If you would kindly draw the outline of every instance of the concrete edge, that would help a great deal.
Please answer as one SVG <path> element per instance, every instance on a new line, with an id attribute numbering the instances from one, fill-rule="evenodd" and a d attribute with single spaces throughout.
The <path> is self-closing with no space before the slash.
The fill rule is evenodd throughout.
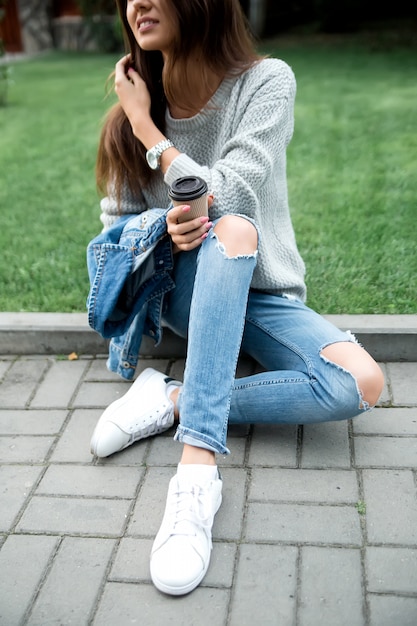
<path id="1" fill-rule="evenodd" d="M 28 313 L 12 312 L 0 314 L 0 355 L 67 354 L 74 352 L 78 354 L 107 354 L 108 342 L 89 327 L 86 313 Z M 325 315 L 324 317 L 343 330 L 349 330 L 354 333 L 360 343 L 380 362 L 401 361 L 417 362 L 417 315 Z M 144 337 L 140 352 L 142 356 L 177 358 L 185 356 L 185 342 L 166 329 L 162 343 L 156 348 L 150 338 Z"/>

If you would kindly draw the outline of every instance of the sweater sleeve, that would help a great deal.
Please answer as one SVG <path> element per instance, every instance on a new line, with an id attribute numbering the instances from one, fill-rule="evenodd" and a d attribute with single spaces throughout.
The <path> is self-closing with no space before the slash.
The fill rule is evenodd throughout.
<path id="1" fill-rule="evenodd" d="M 134 196 L 127 185 L 125 185 L 119 205 L 110 185 L 108 192 L 108 196 L 101 198 L 100 205 L 101 210 L 100 219 L 103 225 L 103 231 L 104 231 L 111 227 L 121 215 L 130 214 L 138 214 L 147 209 L 142 193 L 139 198 Z"/>
<path id="2" fill-rule="evenodd" d="M 165 175 L 165 183 L 170 184 L 176 177 L 193 174 L 203 177 L 214 194 L 213 217 L 228 213 L 242 213 L 254 218 L 258 211 L 260 191 L 265 181 L 279 171 L 281 179 L 285 165 L 285 150 L 293 134 L 294 117 L 293 113 L 296 87 L 295 78 L 291 68 L 282 61 L 272 60 L 261 68 L 262 62 L 247 72 L 238 92 L 233 96 L 237 99 L 232 116 L 230 112 L 235 103 L 228 101 L 226 115 L 230 117 L 228 133 L 219 153 L 219 157 L 212 165 L 201 165 L 185 154 L 181 154 L 173 161 Z"/>

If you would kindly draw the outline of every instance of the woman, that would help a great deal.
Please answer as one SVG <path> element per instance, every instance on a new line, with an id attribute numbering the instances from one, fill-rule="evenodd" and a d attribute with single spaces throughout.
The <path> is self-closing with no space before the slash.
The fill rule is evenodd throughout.
<path id="1" fill-rule="evenodd" d="M 216 464 L 216 453 L 228 453 L 226 438 L 228 423 L 308 423 L 351 418 L 376 404 L 384 382 L 378 365 L 350 335 L 339 330 L 305 306 L 304 266 L 297 249 L 288 209 L 286 174 L 286 148 L 292 136 L 295 80 L 290 67 L 278 59 L 262 59 L 255 53 L 238 0 L 118 0 L 117 4 L 130 51 L 115 68 L 115 88 L 119 103 L 110 113 L 103 128 L 97 163 L 98 181 L 108 195 L 102 202 L 102 220 L 106 230 L 124 213 L 139 213 L 150 207 L 167 206 L 167 187 L 178 177 L 192 174 L 204 178 L 212 192 L 209 217 L 178 223 L 179 217 L 190 209 L 185 205 L 173 208 L 166 213 L 166 226 L 174 255 L 173 279 L 176 286 L 165 295 L 161 321 L 189 341 L 183 385 L 149 368 L 139 376 L 126 395 L 106 409 L 94 431 L 91 452 L 104 457 L 148 435 L 160 432 L 179 420 L 175 438 L 183 444 L 181 460 L 170 484 L 163 523 L 151 551 L 151 578 L 158 589 L 173 595 L 188 593 L 201 582 L 209 565 L 213 519 L 221 503 L 221 479 Z M 235 381 L 236 363 L 241 349 L 264 367 L 265 372 Z"/>

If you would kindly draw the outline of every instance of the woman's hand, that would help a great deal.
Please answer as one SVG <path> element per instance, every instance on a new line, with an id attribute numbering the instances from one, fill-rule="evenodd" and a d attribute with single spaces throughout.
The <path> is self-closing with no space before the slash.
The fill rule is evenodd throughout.
<path id="1" fill-rule="evenodd" d="M 151 100 L 147 86 L 145 82 L 138 73 L 130 66 L 131 60 L 131 55 L 129 54 L 120 59 L 115 67 L 115 91 L 122 107 L 131 124 L 133 130 L 136 136 L 139 136 L 141 128 L 145 128 L 148 123 L 153 124 L 150 113 L 151 104 Z"/>
<path id="2" fill-rule="evenodd" d="M 200 217 L 180 223 L 178 223 L 178 218 L 191 209 L 188 205 L 181 205 L 173 208 L 168 212 L 166 218 L 168 235 L 170 235 L 173 243 L 173 249 L 174 253 L 181 251 L 189 251 L 199 246 L 207 236 L 212 224 L 209 217 Z M 212 204 L 214 199 L 212 195 L 208 195 L 208 202 L 209 208 Z"/>

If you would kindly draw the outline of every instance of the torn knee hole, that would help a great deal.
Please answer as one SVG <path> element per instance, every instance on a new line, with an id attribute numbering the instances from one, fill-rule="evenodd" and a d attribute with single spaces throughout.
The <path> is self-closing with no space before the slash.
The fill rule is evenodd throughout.
<path id="1" fill-rule="evenodd" d="M 338 358 L 332 351 L 332 346 L 329 346 L 320 352 L 321 357 L 333 366 L 340 369 L 350 375 L 355 380 L 360 399 L 361 408 L 370 408 L 376 405 L 383 390 L 384 382 L 384 377 L 381 369 L 375 361 L 360 348 L 363 361 L 360 363 L 358 359 L 354 361 L 344 358 Z M 359 344 L 353 343 L 349 344 L 354 346 Z M 337 344 L 332 345 L 337 346 Z"/>
<path id="2" fill-rule="evenodd" d="M 220 252 L 229 257 L 250 256 L 254 256 L 257 251 L 258 238 L 256 229 L 250 221 L 238 216 L 225 216 L 219 220 L 214 228 L 213 233 L 217 240 L 217 246 Z"/>

